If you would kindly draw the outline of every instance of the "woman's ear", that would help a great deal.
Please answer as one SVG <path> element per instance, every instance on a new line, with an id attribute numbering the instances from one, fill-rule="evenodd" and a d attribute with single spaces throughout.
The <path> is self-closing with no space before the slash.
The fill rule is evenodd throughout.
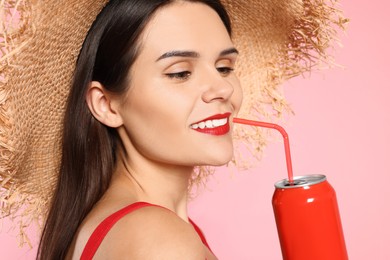
<path id="1" fill-rule="evenodd" d="M 100 82 L 96 81 L 92 81 L 89 86 L 86 97 L 86 101 L 91 112 L 96 119 L 105 125 L 114 128 L 121 126 L 123 122 L 117 107 L 118 107 L 118 101 L 113 101 L 107 94 L 103 86 Z"/>

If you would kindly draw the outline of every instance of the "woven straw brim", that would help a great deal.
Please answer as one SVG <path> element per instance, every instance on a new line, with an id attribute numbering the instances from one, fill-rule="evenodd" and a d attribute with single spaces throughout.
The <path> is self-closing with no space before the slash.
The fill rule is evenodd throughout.
<path id="1" fill-rule="evenodd" d="M 76 59 L 90 25 L 107 0 L 50 0 L 27 0 L 11 1 L 2 1 L 0 82 L 0 156 L 1 210 L 3 215 L 14 217 L 24 216 L 22 227 L 27 226 L 32 219 L 38 219 L 45 214 L 56 181 L 60 158 L 61 131 L 66 98 L 68 94 Z M 288 107 L 279 88 L 280 84 L 287 79 L 310 70 L 314 65 L 327 59 L 325 51 L 331 44 L 336 33 L 335 25 L 342 26 L 345 21 L 335 7 L 335 2 L 318 0 L 263 0 L 243 1 L 222 0 L 230 14 L 233 24 L 233 38 L 236 46 L 241 53 L 237 71 L 241 79 L 244 92 L 244 101 L 240 116 L 251 118 L 278 116 Z M 250 144 L 256 143 L 255 150 L 260 150 L 265 142 L 259 136 L 258 129 L 238 128 L 234 137 Z"/>
<path id="2" fill-rule="evenodd" d="M 58 0 L 54 1 L 42 0 L 33 1 L 5 1 L 2 7 L 2 21 L 3 37 L 2 41 L 1 74 L 2 80 L 0 88 L 0 171 L 2 214 L 14 217 L 23 216 L 24 226 L 34 219 L 39 218 L 45 214 L 50 197 L 54 188 L 60 160 L 60 151 L 62 123 L 66 99 L 68 94 L 77 57 L 88 29 L 104 5 L 106 1 L 98 0 L 81 1 L 77 0 Z"/>
<path id="3" fill-rule="evenodd" d="M 291 78 L 309 72 L 314 68 L 318 69 L 335 65 L 331 53 L 334 45 L 338 43 L 337 33 L 345 29 L 348 19 L 344 18 L 342 12 L 338 7 L 338 0 L 286 0 L 236 1 L 222 0 L 229 12 L 232 20 L 235 45 L 240 50 L 240 58 L 236 70 L 239 75 L 243 87 L 244 99 L 239 116 L 250 119 L 271 121 L 279 119 L 283 113 L 288 113 L 292 112 L 283 94 L 281 84 Z M 267 143 L 267 136 L 262 128 L 235 125 L 234 139 L 239 141 L 235 151 L 241 150 L 242 146 L 246 146 L 256 160 L 261 160 L 262 151 Z M 236 152 L 235 164 L 246 167 L 247 158 L 239 157 L 242 155 L 247 156 L 247 152 Z"/>

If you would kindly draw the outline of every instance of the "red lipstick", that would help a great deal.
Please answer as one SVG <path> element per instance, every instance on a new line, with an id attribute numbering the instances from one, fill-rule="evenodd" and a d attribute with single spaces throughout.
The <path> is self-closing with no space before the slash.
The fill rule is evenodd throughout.
<path id="1" fill-rule="evenodd" d="M 209 134 L 218 136 L 227 134 L 230 130 L 229 118 L 231 114 L 232 113 L 225 113 L 223 114 L 219 114 L 206 118 L 191 125 L 192 129 L 201 133 Z"/>

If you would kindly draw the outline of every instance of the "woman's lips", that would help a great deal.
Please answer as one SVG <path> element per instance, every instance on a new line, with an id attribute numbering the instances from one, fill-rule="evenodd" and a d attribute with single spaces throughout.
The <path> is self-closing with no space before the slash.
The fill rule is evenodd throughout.
<path id="1" fill-rule="evenodd" d="M 202 133 L 214 135 L 223 135 L 227 134 L 230 130 L 229 117 L 232 113 L 226 113 L 224 114 L 220 114 L 209 117 L 203 120 L 193 124 L 190 127 L 194 130 Z"/>

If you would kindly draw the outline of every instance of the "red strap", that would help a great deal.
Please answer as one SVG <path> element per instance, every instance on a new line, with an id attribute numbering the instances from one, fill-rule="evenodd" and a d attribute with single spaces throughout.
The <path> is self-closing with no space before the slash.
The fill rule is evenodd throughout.
<path id="1" fill-rule="evenodd" d="M 210 251 L 211 252 L 212 252 L 209 246 L 203 233 L 199 227 L 190 219 L 189 220 L 190 224 L 191 223 L 195 230 L 198 234 L 201 239 L 201 240 L 206 247 L 207 245 L 207 247 Z"/>
<path id="2" fill-rule="evenodd" d="M 94 231 L 88 241 L 81 255 L 80 260 L 91 260 L 102 242 L 104 238 L 109 231 L 116 222 L 126 215 L 138 209 L 149 206 L 153 206 L 157 207 L 164 208 L 164 207 L 158 205 L 152 204 L 145 202 L 137 202 L 127 206 L 120 210 L 114 213 L 101 222 L 98 226 Z M 204 236 L 202 232 L 198 226 L 190 219 L 189 220 L 193 226 L 195 230 L 198 234 L 204 244 L 210 249 Z"/>

